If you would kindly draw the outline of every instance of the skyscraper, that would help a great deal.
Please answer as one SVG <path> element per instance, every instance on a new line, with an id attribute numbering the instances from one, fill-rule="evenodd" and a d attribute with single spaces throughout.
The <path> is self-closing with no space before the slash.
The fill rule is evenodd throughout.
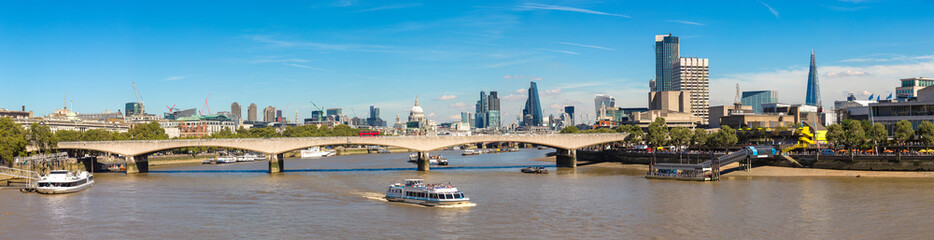
<path id="1" fill-rule="evenodd" d="M 541 126 L 543 121 L 541 105 L 537 88 L 537 84 L 535 82 L 531 82 L 528 91 L 528 98 L 526 102 L 525 107 L 523 110 L 523 126 Z"/>
<path id="2" fill-rule="evenodd" d="M 369 116 L 366 120 L 367 125 L 374 127 L 383 127 L 387 124 L 380 117 L 380 109 L 375 107 L 376 106 L 370 106 L 369 112 Z"/>
<path id="3" fill-rule="evenodd" d="M 652 92 L 687 91 L 690 99 L 691 107 L 685 111 L 697 117 L 701 117 L 706 124 L 708 118 L 709 96 L 709 70 L 708 59 L 702 58 L 684 58 L 680 57 L 680 53 L 679 38 L 669 34 L 667 35 L 655 35 L 655 42 L 656 66 L 656 78 L 650 82 L 650 88 Z M 651 96 L 649 106 L 652 106 Z M 650 92 L 650 96 L 656 95 Z"/>
<path id="4" fill-rule="evenodd" d="M 811 54 L 810 65 L 808 77 L 807 88 L 805 103 L 806 105 L 819 106 L 821 102 L 819 83 L 816 63 L 814 51 L 812 49 Z"/>
<path id="5" fill-rule="evenodd" d="M 568 116 L 570 119 L 569 123 L 567 123 L 567 126 L 571 126 L 576 125 L 575 122 L 575 114 L 574 116 L 575 111 L 575 107 L 573 106 L 564 106 L 564 111 Z"/>
<path id="6" fill-rule="evenodd" d="M 480 91 L 480 98 L 477 102 L 474 123 L 474 127 L 479 128 L 497 128 L 501 127 L 500 112 L 500 100 L 496 91 L 491 91 L 488 96 L 484 91 Z"/>
<path id="7" fill-rule="evenodd" d="M 248 107 L 248 120 L 251 121 L 256 121 L 257 119 L 257 106 L 255 103 L 251 103 Z"/>
<path id="8" fill-rule="evenodd" d="M 266 122 L 275 122 L 276 120 L 276 110 L 274 107 L 270 106 L 268 106 L 268 107 L 264 109 L 264 113 L 263 114 L 264 118 L 263 121 Z"/>
<path id="9" fill-rule="evenodd" d="M 241 119 L 242 113 L 240 105 L 236 102 L 233 102 L 231 105 L 231 114 L 237 118 L 234 120 L 238 120 Z"/>
<path id="10" fill-rule="evenodd" d="M 679 38 L 670 34 L 666 35 L 655 35 L 656 72 L 655 82 L 652 91 L 675 91 L 675 82 L 679 80 L 677 75 L 679 74 L 678 65 L 680 63 Z"/>
<path id="11" fill-rule="evenodd" d="M 679 91 L 690 91 L 691 112 L 694 116 L 703 118 L 706 124 L 709 114 L 709 74 L 708 59 L 702 58 L 680 58 L 680 62 L 678 66 L 679 73 L 678 77 L 679 79 L 676 83 L 675 89 Z"/>
<path id="12" fill-rule="evenodd" d="M 595 113 L 599 113 L 601 109 L 601 106 L 612 108 L 615 108 L 615 100 L 616 99 L 611 96 L 603 94 L 596 94 L 594 99 L 595 105 Z"/>

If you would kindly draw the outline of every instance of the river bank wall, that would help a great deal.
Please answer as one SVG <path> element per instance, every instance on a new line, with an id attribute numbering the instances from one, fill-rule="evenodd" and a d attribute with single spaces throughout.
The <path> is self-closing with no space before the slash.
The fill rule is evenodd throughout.
<path id="1" fill-rule="evenodd" d="M 897 156 L 893 155 L 877 156 L 857 156 L 831 155 L 792 155 L 791 157 L 807 168 L 843 170 L 882 171 L 934 171 L 934 156 Z M 619 162 L 625 164 L 649 164 L 653 156 L 652 153 L 620 151 L 615 150 L 599 151 L 578 150 L 577 155 L 578 161 L 603 162 Z M 699 163 L 724 154 L 693 153 L 677 154 L 679 153 L 655 153 L 656 163 Z M 800 167 L 781 156 L 775 156 L 771 158 L 754 159 L 753 166 L 759 166 Z"/>

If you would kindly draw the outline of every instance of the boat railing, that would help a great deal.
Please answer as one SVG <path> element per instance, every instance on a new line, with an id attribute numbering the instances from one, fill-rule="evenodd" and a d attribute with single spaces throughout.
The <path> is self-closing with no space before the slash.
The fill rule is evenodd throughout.
<path id="1" fill-rule="evenodd" d="M 38 181 L 41 177 L 39 173 L 35 171 L 0 166 L 0 175 L 10 176 L 15 178 L 19 178 L 26 179 L 28 188 L 32 188 L 36 187 Z"/>

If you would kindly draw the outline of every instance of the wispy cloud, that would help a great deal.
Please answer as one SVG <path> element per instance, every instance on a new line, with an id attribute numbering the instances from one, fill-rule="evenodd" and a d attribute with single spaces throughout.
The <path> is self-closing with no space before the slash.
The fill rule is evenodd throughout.
<path id="1" fill-rule="evenodd" d="M 833 11 L 844 12 L 851 12 L 869 8 L 866 6 L 844 7 L 842 6 L 825 6 L 829 9 Z"/>
<path id="2" fill-rule="evenodd" d="M 562 11 L 582 13 L 589 14 L 600 15 L 613 16 L 627 18 L 632 18 L 627 15 L 616 14 L 598 11 L 586 9 L 564 6 L 551 5 L 534 3 L 526 3 L 526 4 L 519 6 L 518 9 L 523 11 L 532 10 L 547 10 Z"/>
<path id="3" fill-rule="evenodd" d="M 557 95 L 562 93 L 562 89 L 558 88 L 559 89 L 549 89 L 544 91 L 543 94 L 543 95 L 548 96 L 553 95 Z"/>
<path id="4" fill-rule="evenodd" d="M 563 42 L 555 42 L 553 43 L 568 45 L 581 47 L 598 49 L 610 51 L 614 51 L 614 49 L 600 46 L 592 45 L 581 44 L 577 43 Z"/>
<path id="5" fill-rule="evenodd" d="M 164 79 L 164 81 L 173 81 L 182 80 L 187 78 L 191 76 L 186 75 L 182 75 L 180 76 L 171 76 Z"/>
<path id="6" fill-rule="evenodd" d="M 834 72 L 830 72 L 826 74 L 825 75 L 825 76 L 830 77 L 844 77 L 859 76 L 863 76 L 870 75 L 872 74 L 863 71 L 855 70 L 844 70 L 846 71 Z"/>
<path id="7" fill-rule="evenodd" d="M 482 66 L 478 67 L 482 69 L 497 68 L 522 64 L 538 61 L 544 60 L 547 58 L 532 58 L 528 59 L 522 59 L 503 62 L 497 63 Z"/>
<path id="8" fill-rule="evenodd" d="M 779 16 L 779 12 L 777 11 L 772 7 L 766 3 L 761 1 L 758 1 L 759 3 L 768 8 L 768 9 L 776 18 L 780 18 Z"/>
<path id="9" fill-rule="evenodd" d="M 678 23 L 692 25 L 701 26 L 705 26 L 705 24 L 700 23 L 691 21 L 677 20 L 668 20 L 665 22 Z"/>
<path id="10" fill-rule="evenodd" d="M 457 99 L 459 97 L 455 95 L 444 95 L 439 97 L 438 96 L 437 100 L 441 100 L 441 101 Z"/>
<path id="11" fill-rule="evenodd" d="M 298 48 L 322 50 L 347 51 L 364 51 L 385 50 L 390 48 L 386 46 L 362 44 L 335 44 L 315 42 L 299 41 L 290 41 L 277 39 L 270 36 L 260 35 L 247 36 L 253 41 L 269 45 L 269 46 L 283 48 Z"/>
<path id="12" fill-rule="evenodd" d="M 292 58 L 270 57 L 263 57 L 258 59 L 250 60 L 249 62 L 254 64 L 267 63 L 302 63 L 309 62 L 308 60 L 296 58 Z"/>
<path id="13" fill-rule="evenodd" d="M 551 52 L 563 53 L 566 54 L 575 55 L 579 55 L 579 53 L 577 52 L 562 50 L 549 49 L 543 48 L 536 48 L 539 50 Z"/>
<path id="14" fill-rule="evenodd" d="M 283 65 L 295 67 L 312 70 L 319 71 L 328 71 L 325 69 L 319 68 L 303 65 L 291 63 L 283 63 Z"/>
<path id="15" fill-rule="evenodd" d="M 400 4 L 392 5 L 380 6 L 371 8 L 363 9 L 356 12 L 369 12 L 386 10 L 399 9 L 417 7 L 422 6 L 422 4 L 420 3 L 409 3 L 407 4 Z"/>

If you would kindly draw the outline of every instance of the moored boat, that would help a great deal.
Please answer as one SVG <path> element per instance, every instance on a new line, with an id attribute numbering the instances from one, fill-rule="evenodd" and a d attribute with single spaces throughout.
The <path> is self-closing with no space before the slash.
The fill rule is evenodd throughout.
<path id="1" fill-rule="evenodd" d="M 336 154 L 336 152 L 332 150 L 323 150 L 319 147 L 310 147 L 312 148 L 305 149 L 301 151 L 301 158 L 315 158 L 332 156 Z"/>
<path id="2" fill-rule="evenodd" d="M 72 172 L 65 170 L 53 170 L 47 175 L 42 175 L 37 183 L 36 191 L 45 194 L 59 194 L 77 192 L 91 187 L 94 183 L 93 174 L 86 171 Z"/>
<path id="3" fill-rule="evenodd" d="M 423 179 L 405 179 L 403 183 L 396 183 L 390 186 L 387 190 L 385 197 L 388 201 L 395 202 L 401 202 L 417 204 L 428 206 L 440 206 L 465 204 L 469 203 L 469 199 L 464 193 L 460 191 L 452 184 L 426 184 Z"/>
<path id="4" fill-rule="evenodd" d="M 527 168 L 522 168 L 520 171 L 524 173 L 538 173 L 547 174 L 548 172 L 548 170 L 544 167 L 525 167 Z"/>
<path id="5" fill-rule="evenodd" d="M 216 162 L 219 164 L 235 163 L 237 162 L 237 158 L 235 157 L 230 156 L 226 157 L 217 157 Z"/>
<path id="6" fill-rule="evenodd" d="M 467 149 L 462 152 L 462 156 L 477 155 L 479 155 L 481 152 L 479 150 L 475 149 Z"/>

